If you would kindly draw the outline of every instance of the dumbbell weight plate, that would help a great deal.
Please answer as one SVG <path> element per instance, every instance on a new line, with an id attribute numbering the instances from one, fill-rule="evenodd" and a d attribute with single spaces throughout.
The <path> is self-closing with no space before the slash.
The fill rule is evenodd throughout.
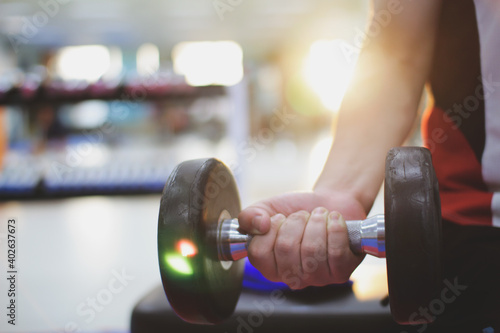
<path id="1" fill-rule="evenodd" d="M 400 147 L 391 149 L 387 156 L 385 174 L 385 222 L 386 252 L 390 306 L 394 319 L 400 324 L 414 324 L 419 320 L 425 319 L 419 313 L 420 308 L 429 308 L 430 302 L 438 297 L 442 281 L 442 258 L 441 210 L 437 179 L 432 164 L 431 154 L 427 149 L 418 147 Z"/>
<path id="2" fill-rule="evenodd" d="M 241 209 L 237 187 L 230 171 L 223 163 L 215 159 L 199 159 L 181 163 L 174 170 L 166 183 L 161 200 L 158 227 L 158 249 L 160 270 L 163 286 L 170 304 L 176 313 L 185 321 L 200 324 L 214 324 L 228 318 L 233 312 L 241 291 L 244 261 L 226 262 L 219 261 L 217 255 L 216 236 L 218 223 L 223 218 L 237 217 Z"/>

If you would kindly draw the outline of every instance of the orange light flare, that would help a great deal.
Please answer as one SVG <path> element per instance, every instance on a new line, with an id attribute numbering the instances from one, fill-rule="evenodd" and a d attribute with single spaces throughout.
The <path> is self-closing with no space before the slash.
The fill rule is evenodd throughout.
<path id="1" fill-rule="evenodd" d="M 198 249 L 197 248 L 191 241 L 183 239 L 184 240 L 180 240 L 177 244 L 177 248 L 181 255 L 185 257 L 191 257 L 197 254 L 198 253 Z"/>

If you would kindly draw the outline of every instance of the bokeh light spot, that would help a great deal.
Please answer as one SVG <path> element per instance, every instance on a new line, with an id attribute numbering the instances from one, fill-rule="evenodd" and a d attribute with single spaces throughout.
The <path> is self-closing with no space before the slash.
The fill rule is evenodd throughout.
<path id="1" fill-rule="evenodd" d="M 181 255 L 177 254 L 166 253 L 164 259 L 165 261 L 168 266 L 174 271 L 182 275 L 192 275 L 194 272 L 193 268 L 189 261 L 189 259 Z"/>
<path id="2" fill-rule="evenodd" d="M 184 240 L 180 240 L 177 244 L 177 247 L 182 256 L 186 257 L 187 256 L 193 256 L 197 254 L 198 253 L 198 249 L 197 248 L 191 241 L 183 239 Z"/>

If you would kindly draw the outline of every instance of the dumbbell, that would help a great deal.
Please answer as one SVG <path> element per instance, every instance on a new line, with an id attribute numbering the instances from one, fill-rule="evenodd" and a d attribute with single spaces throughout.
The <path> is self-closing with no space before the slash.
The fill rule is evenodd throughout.
<path id="1" fill-rule="evenodd" d="M 235 308 L 241 291 L 244 263 L 241 259 L 247 255 L 247 246 L 250 236 L 239 232 L 237 219 L 240 209 L 239 193 L 230 169 L 217 159 L 210 158 L 187 161 L 178 165 L 171 174 L 164 188 L 161 200 L 158 224 L 158 257 L 163 287 L 170 304 L 178 316 L 187 322 L 199 324 L 216 324 L 230 317 Z M 395 321 L 401 324 L 412 323 L 421 307 L 428 307 L 431 301 L 438 298 L 442 280 L 442 257 L 441 212 L 438 187 L 430 153 L 427 149 L 418 147 L 398 147 L 390 150 L 386 156 L 384 198 L 385 215 L 378 215 L 362 221 L 346 221 L 352 252 L 369 254 L 379 257 L 386 257 L 390 308 Z"/>

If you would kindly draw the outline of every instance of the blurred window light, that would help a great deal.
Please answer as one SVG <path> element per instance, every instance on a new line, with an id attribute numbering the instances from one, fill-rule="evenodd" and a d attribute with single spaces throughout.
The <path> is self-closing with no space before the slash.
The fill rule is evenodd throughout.
<path id="1" fill-rule="evenodd" d="M 136 58 L 137 66 L 137 71 L 139 75 L 143 76 L 147 76 L 157 72 L 160 66 L 160 53 L 158 48 L 155 44 L 147 43 L 139 47 Z"/>
<path id="2" fill-rule="evenodd" d="M 109 112 L 109 106 L 106 102 L 98 100 L 88 100 L 72 105 L 63 106 L 61 114 L 61 121 L 68 127 L 76 129 L 91 129 L 103 126 L 108 118 Z"/>
<path id="3" fill-rule="evenodd" d="M 79 80 L 86 81 L 89 83 L 94 83 L 109 70 L 111 63 L 111 56 L 108 48 L 101 45 L 87 45 L 83 46 L 75 46 L 65 47 L 59 50 L 56 56 L 56 72 L 62 79 L 70 81 L 73 80 Z"/>
<path id="4" fill-rule="evenodd" d="M 114 79 L 118 77 L 119 77 L 123 70 L 123 55 L 122 51 L 119 47 L 113 46 L 114 47 L 109 47 L 110 59 L 110 65 L 107 71 L 103 76 L 104 79 Z"/>
<path id="5" fill-rule="evenodd" d="M 304 74 L 306 81 L 311 88 L 319 97 L 323 105 L 328 109 L 335 112 L 339 109 L 342 100 L 354 73 L 355 60 L 346 56 L 343 50 L 347 44 L 345 41 L 339 40 L 327 41 L 329 40 L 320 40 L 313 43 L 310 48 L 304 66 Z"/>
<path id="6" fill-rule="evenodd" d="M 216 85 L 222 85 L 229 86 L 237 84 L 243 77 L 243 51 L 238 43 L 231 41 L 219 41 L 215 42 L 183 42 L 176 45 L 172 54 L 175 72 L 185 76 L 187 83 L 193 86 Z"/>

